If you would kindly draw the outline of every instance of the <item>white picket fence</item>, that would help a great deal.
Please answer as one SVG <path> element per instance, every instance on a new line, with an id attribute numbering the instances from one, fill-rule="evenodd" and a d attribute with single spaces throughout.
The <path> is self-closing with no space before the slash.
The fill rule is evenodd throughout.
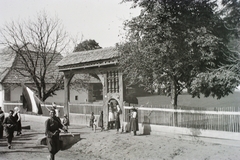
<path id="1" fill-rule="evenodd" d="M 177 116 L 177 122 L 176 127 L 194 128 L 198 129 L 211 130 L 223 131 L 234 132 L 240 132 L 240 107 L 232 107 L 232 109 L 231 110 L 229 106 L 226 112 L 224 109 L 216 110 L 217 111 L 191 110 L 174 109 L 166 108 L 154 108 L 140 107 L 136 107 L 138 110 L 138 121 L 139 123 L 169 126 L 175 126 L 174 121 L 176 114 Z M 129 113 L 132 106 L 125 106 L 124 105 L 125 113 Z M 125 114 L 125 122 L 129 121 L 129 117 L 128 114 Z"/>
<path id="2" fill-rule="evenodd" d="M 175 109 L 167 108 L 156 108 L 140 107 L 136 107 L 138 110 L 138 122 L 144 124 L 148 124 L 166 126 L 172 126 L 176 127 L 193 128 L 207 130 L 225 131 L 230 132 L 236 132 L 240 133 L 240 107 L 230 107 L 215 109 L 214 111 L 198 110 Z M 74 119 L 78 120 L 79 116 L 85 116 L 91 113 L 89 111 L 95 111 L 97 116 L 100 110 L 102 110 L 103 105 L 92 105 L 90 106 L 83 104 L 81 105 L 70 105 L 70 112 L 73 115 L 78 115 Z M 133 106 L 124 106 L 123 108 L 125 112 L 124 119 L 125 123 L 129 122 L 129 116 L 130 110 Z M 4 109 L 8 108 L 8 110 L 12 109 L 16 106 L 22 107 L 22 103 L 4 103 Z M 174 121 L 176 114 L 177 116 L 177 125 L 175 126 Z"/>

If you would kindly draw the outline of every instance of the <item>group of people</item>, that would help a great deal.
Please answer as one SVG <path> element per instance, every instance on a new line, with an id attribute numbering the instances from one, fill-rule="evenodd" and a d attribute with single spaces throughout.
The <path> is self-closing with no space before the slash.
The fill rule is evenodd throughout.
<path id="1" fill-rule="evenodd" d="M 14 108 L 14 110 L 10 110 L 9 113 L 8 117 L 5 117 L 5 115 L 1 107 L 0 108 L 0 139 L 4 138 L 3 137 L 3 130 L 5 130 L 5 135 L 7 139 L 8 147 L 10 150 L 12 147 L 11 145 L 14 135 L 15 130 L 17 132 L 16 136 L 20 136 L 22 134 L 21 131 L 22 130 L 21 121 L 20 109 L 17 107 Z"/>
<path id="2" fill-rule="evenodd" d="M 50 155 L 48 157 L 49 160 L 54 160 L 55 156 L 55 155 L 61 148 L 60 140 L 59 139 L 61 130 L 65 131 L 63 132 L 68 132 L 68 129 L 69 121 L 66 114 L 64 117 L 62 123 L 60 119 L 57 115 L 56 117 L 56 112 L 55 108 L 54 108 L 49 111 L 50 117 L 50 118 L 46 120 L 45 125 L 45 133 L 47 140 L 47 144 Z M 129 131 L 133 131 L 133 134 L 136 135 L 136 131 L 138 131 L 138 123 L 137 110 L 138 109 L 134 108 L 131 111 L 131 117 L 130 122 Z M 117 113 L 115 119 L 116 117 L 115 124 L 115 128 L 117 129 L 117 133 L 119 132 L 120 126 L 120 119 L 119 115 L 121 114 L 121 110 L 119 106 L 117 108 Z M 94 114 L 94 112 L 92 112 L 90 120 L 90 127 L 91 125 L 93 131 L 96 132 L 97 122 L 97 120 Z M 100 127 L 102 132 L 104 130 L 103 117 L 103 111 L 101 111 L 100 114 L 98 121 L 98 127 Z"/>
<path id="3" fill-rule="evenodd" d="M 136 132 L 139 130 L 138 126 L 138 122 L 137 109 L 133 107 L 131 110 L 130 115 L 130 122 L 129 126 L 128 131 L 133 132 L 133 135 L 136 135 Z M 96 131 L 97 126 L 101 128 L 101 132 L 102 131 L 104 130 L 103 119 L 103 111 L 101 111 L 98 122 L 98 126 L 97 124 L 97 120 L 94 114 L 94 112 L 91 113 L 90 122 L 90 126 L 95 133 Z M 115 115 L 114 116 L 115 129 L 117 130 L 117 133 L 119 133 L 119 129 L 121 128 L 120 119 L 120 114 L 122 113 L 120 108 L 118 104 L 117 107 L 117 111 Z M 108 128 L 111 129 L 113 124 L 112 125 L 113 120 L 109 120 Z M 111 116 L 113 115 L 109 114 L 109 119 L 113 118 Z M 112 105 L 111 103 L 110 106 Z"/>
<path id="4" fill-rule="evenodd" d="M 49 112 L 50 118 L 47 119 L 45 123 L 45 133 L 48 147 L 50 155 L 49 154 L 48 159 L 53 160 L 54 160 L 55 155 L 60 149 L 60 143 L 59 136 L 60 130 L 61 128 L 64 132 L 68 132 L 69 119 L 68 118 L 66 114 L 65 114 L 63 119 L 62 122 L 58 116 L 56 116 L 56 111 L 54 107 L 53 108 L 49 110 Z M 9 111 L 9 114 L 6 118 L 3 111 L 0 106 L 0 139 L 4 138 L 3 137 L 3 130 L 5 130 L 5 137 L 7 138 L 8 148 L 11 149 L 12 147 L 12 141 L 14 136 L 14 132 L 17 131 L 16 137 L 22 134 L 21 132 L 22 128 L 21 125 L 21 121 L 20 108 L 16 107 L 12 110 Z"/>
<path id="5" fill-rule="evenodd" d="M 63 132 L 68 132 L 69 119 L 68 118 L 66 114 L 64 114 L 64 117 L 62 122 L 58 116 L 56 116 L 56 108 L 53 107 L 53 108 L 49 110 L 49 114 L 50 116 L 45 122 L 45 132 L 47 143 L 48 149 L 50 154 L 48 157 L 49 160 L 54 160 L 55 155 L 61 148 L 60 140 L 59 139 L 61 130 L 65 131 Z M 17 131 L 17 136 L 21 135 L 21 120 L 20 109 L 17 107 L 14 108 L 14 110 L 10 110 L 9 113 L 8 117 L 3 116 L 5 115 L 0 106 L 0 139 L 3 138 L 3 127 L 5 130 L 5 135 L 7 139 L 8 147 L 10 150 L 12 146 L 11 147 L 12 140 L 14 136 L 14 131 Z M 133 131 L 133 134 L 136 135 L 136 131 L 138 131 L 138 122 L 137 111 L 134 107 L 131 111 L 131 116 L 130 123 L 128 131 Z M 118 133 L 120 128 L 121 128 L 120 122 L 120 118 L 121 110 L 118 104 L 117 106 L 117 112 L 115 118 L 115 128 L 117 129 L 117 133 Z M 90 120 L 90 125 L 94 131 L 95 132 L 96 132 L 97 122 L 97 120 L 93 112 L 92 112 Z M 98 127 L 100 127 L 102 132 L 104 130 L 103 117 L 103 111 L 101 111 L 98 121 Z"/>

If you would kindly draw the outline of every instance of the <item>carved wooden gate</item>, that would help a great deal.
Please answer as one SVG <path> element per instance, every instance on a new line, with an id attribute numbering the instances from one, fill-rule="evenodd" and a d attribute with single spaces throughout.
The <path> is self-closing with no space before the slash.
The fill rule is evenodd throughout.
<path id="1" fill-rule="evenodd" d="M 103 105 L 104 125 L 107 129 L 109 118 L 109 113 L 108 104 L 111 99 L 115 99 L 118 103 L 123 112 L 123 79 L 122 74 L 118 67 L 118 60 L 119 54 L 115 48 L 106 48 L 102 49 L 80 52 L 76 52 L 68 55 L 61 60 L 57 65 L 59 67 L 59 71 L 64 73 L 65 79 L 64 83 L 65 95 L 65 101 L 64 112 L 69 115 L 69 99 L 70 101 L 69 95 L 71 94 L 69 89 L 69 85 L 74 74 L 85 73 L 92 74 L 96 74 L 102 82 L 103 88 Z M 122 123 L 123 124 L 123 114 L 119 116 Z"/>

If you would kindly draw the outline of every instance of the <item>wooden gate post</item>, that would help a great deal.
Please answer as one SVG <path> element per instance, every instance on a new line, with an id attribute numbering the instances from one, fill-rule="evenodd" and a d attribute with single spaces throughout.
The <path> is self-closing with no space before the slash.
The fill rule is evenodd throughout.
<path id="1" fill-rule="evenodd" d="M 67 115 L 69 119 L 69 126 L 70 124 L 70 116 L 69 118 L 70 113 L 69 115 L 70 110 L 69 106 L 70 96 L 70 90 L 69 88 L 70 82 L 74 74 L 69 72 L 64 72 L 64 77 L 65 75 L 64 82 L 64 91 L 65 95 L 64 106 L 64 114 L 68 114 Z"/>

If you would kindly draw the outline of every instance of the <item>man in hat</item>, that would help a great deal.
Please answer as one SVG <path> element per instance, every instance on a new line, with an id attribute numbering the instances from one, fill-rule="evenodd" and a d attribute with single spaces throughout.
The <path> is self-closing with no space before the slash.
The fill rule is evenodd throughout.
<path id="1" fill-rule="evenodd" d="M 47 143 L 48 149 L 50 153 L 50 154 L 47 159 L 54 160 L 55 155 L 60 149 L 61 144 L 60 143 L 59 136 L 60 130 L 58 129 L 66 130 L 62 124 L 60 118 L 58 117 L 56 117 L 56 113 L 54 109 L 49 110 L 50 118 L 46 120 L 45 125 L 45 133 L 47 137 Z"/>
<path id="2" fill-rule="evenodd" d="M 3 124 L 4 118 L 5 116 L 3 111 L 0 105 L 0 139 L 4 138 L 3 137 L 3 127 L 4 129 Z"/>

